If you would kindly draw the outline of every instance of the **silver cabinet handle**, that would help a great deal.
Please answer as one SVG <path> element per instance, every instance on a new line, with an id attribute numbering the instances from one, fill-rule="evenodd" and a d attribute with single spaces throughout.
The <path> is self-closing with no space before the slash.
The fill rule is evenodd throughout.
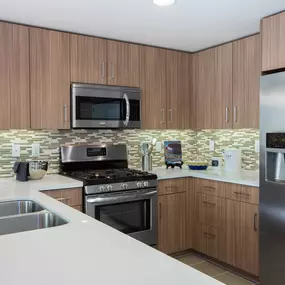
<path id="1" fill-rule="evenodd" d="M 229 109 L 227 106 L 225 110 L 226 112 L 226 123 L 230 122 L 229 121 Z"/>
<path id="2" fill-rule="evenodd" d="M 61 202 L 65 204 L 69 203 L 67 202 L 72 198 L 68 197 L 63 197 L 61 198 L 56 198 L 56 200 Z"/>
<path id="3" fill-rule="evenodd" d="M 64 122 L 67 122 L 67 106 L 68 105 L 64 104 Z"/>
<path id="4" fill-rule="evenodd" d="M 101 78 L 105 78 L 105 62 L 101 62 L 100 65 L 101 63 Z"/>
<path id="5" fill-rule="evenodd" d="M 164 124 L 165 120 L 165 110 L 163 109 L 161 109 L 162 116 L 162 120 L 161 123 Z"/>
<path id="6" fill-rule="evenodd" d="M 111 73 L 111 79 L 114 79 L 115 78 L 115 74 L 114 63 L 110 63 Z"/>
<path id="7" fill-rule="evenodd" d="M 173 123 L 173 110 L 171 109 L 169 109 L 170 119 L 170 123 Z"/>
<path id="8" fill-rule="evenodd" d="M 128 95 L 125 93 L 123 97 L 125 99 L 126 105 L 126 118 L 124 122 L 124 124 L 126 127 L 129 123 L 130 113 L 130 105 Z"/>
<path id="9" fill-rule="evenodd" d="M 234 106 L 234 122 L 237 122 L 237 108 L 238 107 Z"/>

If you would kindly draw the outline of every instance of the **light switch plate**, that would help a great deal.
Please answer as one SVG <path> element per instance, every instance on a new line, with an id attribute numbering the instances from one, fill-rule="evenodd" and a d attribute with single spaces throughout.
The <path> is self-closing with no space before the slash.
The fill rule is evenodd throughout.
<path id="1" fill-rule="evenodd" d="M 259 140 L 255 140 L 255 152 L 259 153 L 260 149 L 260 145 Z"/>
<path id="2" fill-rule="evenodd" d="M 161 152 L 162 148 L 162 146 L 161 142 L 156 142 L 156 152 Z"/>
<path id="3" fill-rule="evenodd" d="M 40 154 L 40 144 L 36 143 L 32 144 L 32 156 L 34 157 L 38 157 Z"/>
<path id="4" fill-rule="evenodd" d="M 12 144 L 12 157 L 17 158 L 15 157 L 20 157 L 21 150 L 20 149 L 20 145 L 18 144 Z"/>
<path id="5" fill-rule="evenodd" d="M 215 149 L 215 141 L 212 139 L 210 139 L 209 144 L 209 149 L 210 151 L 214 151 Z"/>

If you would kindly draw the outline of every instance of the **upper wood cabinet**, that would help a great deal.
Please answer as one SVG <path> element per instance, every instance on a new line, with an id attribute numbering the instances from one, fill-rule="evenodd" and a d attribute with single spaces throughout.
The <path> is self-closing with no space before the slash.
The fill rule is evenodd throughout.
<path id="1" fill-rule="evenodd" d="M 107 46 L 108 54 L 108 85 L 116 85 L 134 87 L 140 87 L 140 78 L 139 74 L 140 70 L 139 66 L 140 60 L 139 51 L 140 53 L 140 47 L 139 45 L 115 41 L 108 40 Z"/>
<path id="2" fill-rule="evenodd" d="M 0 129 L 8 129 L 12 128 L 17 129 L 26 128 L 30 128 L 30 105 L 29 72 L 29 29 L 28 27 L 0 22 L 0 63 L 0 97 L 1 101 L 0 108 Z"/>
<path id="3" fill-rule="evenodd" d="M 207 129 L 230 128 L 232 127 L 231 113 L 232 111 L 232 43 L 231 43 L 220 46 L 197 53 L 194 57 L 193 66 L 193 72 L 196 73 L 195 78 L 195 86 L 193 95 L 196 99 L 197 109 L 197 119 L 196 126 L 200 129 Z"/>
<path id="4" fill-rule="evenodd" d="M 261 46 L 260 35 L 256 35 L 233 42 L 233 128 L 259 128 L 259 99 L 261 67 Z"/>
<path id="5" fill-rule="evenodd" d="M 31 83 L 31 120 L 32 128 L 37 129 L 66 129 L 70 128 L 70 116 L 69 112 L 70 106 L 70 66 L 69 62 L 70 58 L 69 53 L 69 34 L 61 32 L 54 31 L 36 28 L 30 28 L 30 61 Z"/>
<path id="6" fill-rule="evenodd" d="M 107 82 L 107 40 L 102 39 L 93 37 L 71 34 L 70 37 L 70 54 L 71 82 L 89 83 L 106 84 Z"/>
<path id="7" fill-rule="evenodd" d="M 193 126 L 190 115 L 191 99 L 190 79 L 191 69 L 191 55 L 187 53 L 173 51 L 171 50 L 167 50 L 167 67 L 166 71 L 167 93 L 167 129 L 185 129 L 189 128 Z"/>
<path id="8" fill-rule="evenodd" d="M 167 124 L 166 103 L 167 96 L 166 95 L 166 50 L 152 47 L 144 46 L 140 46 L 140 86 L 142 90 L 142 124 L 144 129 L 165 129 Z"/>
<path id="9" fill-rule="evenodd" d="M 285 46 L 285 12 L 280 13 L 263 19 L 261 23 L 262 48 L 262 71 L 268 71 L 277 69 L 285 67 L 285 52 L 284 54 Z"/>

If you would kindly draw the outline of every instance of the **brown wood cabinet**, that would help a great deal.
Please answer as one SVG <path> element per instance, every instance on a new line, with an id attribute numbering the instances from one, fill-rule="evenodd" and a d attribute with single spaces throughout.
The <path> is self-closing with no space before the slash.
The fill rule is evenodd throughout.
<path id="1" fill-rule="evenodd" d="M 71 82 L 90 83 L 107 84 L 107 40 L 102 39 L 93 37 L 71 34 L 70 35 L 70 58 L 71 78 Z"/>
<path id="2" fill-rule="evenodd" d="M 70 79 L 69 34 L 65 33 L 37 28 L 30 28 L 30 62 L 31 84 L 31 125 L 33 129 L 70 129 L 70 116 L 69 112 L 70 106 Z"/>
<path id="3" fill-rule="evenodd" d="M 159 250 L 165 253 L 172 253 L 182 251 L 186 249 L 186 193 L 178 193 L 176 194 L 172 194 L 160 196 L 158 198 L 158 244 L 157 246 Z"/>
<path id="4" fill-rule="evenodd" d="M 30 104 L 29 71 L 29 28 L 24 26 L 0 22 L 0 63 L 0 97 L 1 101 L 0 108 L 0 129 L 21 129 L 30 128 Z"/>
<path id="5" fill-rule="evenodd" d="M 166 129 L 167 120 L 166 93 L 166 50 L 152 47 L 144 46 L 140 46 L 140 83 L 142 91 L 142 124 L 144 129 Z"/>
<path id="6" fill-rule="evenodd" d="M 258 206 L 250 204 L 237 201 L 230 200 L 226 200 L 227 225 L 226 228 L 226 247 L 227 257 L 226 262 L 234 266 L 252 274 L 258 277 L 259 271 L 259 242 L 258 231 L 259 233 L 258 224 Z"/>
<path id="7" fill-rule="evenodd" d="M 232 43 L 223 45 L 200 52 L 197 54 L 193 64 L 193 72 L 198 74 L 195 75 L 196 80 L 194 89 L 197 107 L 197 123 L 196 121 L 197 128 L 202 129 L 232 128 L 231 114 L 232 110 Z"/>
<path id="8" fill-rule="evenodd" d="M 262 49 L 262 71 L 268 71 L 277 69 L 285 67 L 285 52 L 284 54 L 285 46 L 285 12 L 284 12 L 268 17 L 264 18 L 261 22 Z"/>
<path id="9" fill-rule="evenodd" d="M 108 85 L 116 85 L 134 87 L 140 87 L 140 78 L 139 74 L 140 70 L 139 66 L 140 60 L 140 47 L 139 45 L 115 41 L 108 40 L 107 44 L 108 56 Z"/>
<path id="10" fill-rule="evenodd" d="M 190 81 L 191 61 L 191 55 L 186 53 L 169 50 L 167 52 L 167 67 L 166 71 L 167 93 L 167 129 L 185 129 L 189 128 L 194 125 L 191 123 L 190 111 L 191 105 Z"/>
<path id="11" fill-rule="evenodd" d="M 83 192 L 82 188 L 70 188 L 66 189 L 50 190 L 43 191 L 41 192 L 61 202 L 78 210 L 80 210 L 82 211 L 83 202 L 82 201 L 83 196 Z"/>
<path id="12" fill-rule="evenodd" d="M 256 35 L 233 42 L 233 128 L 259 128 L 259 112 L 260 80 L 259 80 L 261 73 L 261 45 L 260 34 Z"/>

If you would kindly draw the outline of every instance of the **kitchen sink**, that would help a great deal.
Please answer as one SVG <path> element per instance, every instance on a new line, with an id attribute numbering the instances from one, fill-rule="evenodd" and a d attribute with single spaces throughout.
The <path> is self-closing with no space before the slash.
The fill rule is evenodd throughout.
<path id="1" fill-rule="evenodd" d="M 14 201 L 10 201 L 0 202 L 0 217 L 4 217 L 16 215 L 43 211 L 44 209 L 42 206 L 34 201 L 30 200 L 16 200 Z"/>
<path id="2" fill-rule="evenodd" d="M 56 214 L 45 210 L 41 212 L 35 213 L 26 214 L 14 216 L 2 217 L 0 219 L 0 235 L 3 235 L 15 233 L 35 230 L 60 226 L 67 224 L 68 222 L 64 219 Z"/>

